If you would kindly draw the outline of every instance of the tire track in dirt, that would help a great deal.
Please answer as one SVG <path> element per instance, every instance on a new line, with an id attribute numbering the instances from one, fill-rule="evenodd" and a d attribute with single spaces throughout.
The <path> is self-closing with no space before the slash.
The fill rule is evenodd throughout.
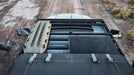
<path id="1" fill-rule="evenodd" d="M 52 8 L 51 14 L 48 14 L 50 15 L 48 16 L 57 14 L 62 13 L 62 7 L 64 10 L 63 5 L 63 0 L 55 0 L 55 2 Z"/>
<path id="2" fill-rule="evenodd" d="M 89 3 L 87 1 L 89 0 L 84 0 L 85 7 L 87 11 L 87 15 L 90 15 L 89 11 L 92 11 L 91 9 L 89 10 L 89 7 L 87 3 Z"/>
<path id="3" fill-rule="evenodd" d="M 73 7 L 73 13 L 80 14 L 87 15 L 87 11 L 84 3 L 84 0 L 73 0 L 73 4 L 74 2 Z"/>
<path id="4" fill-rule="evenodd" d="M 45 15 L 45 19 L 46 18 L 52 14 L 53 7 L 55 2 L 55 0 L 51 0 L 50 4 L 47 10 L 46 14 L 43 15 Z"/>
<path id="5" fill-rule="evenodd" d="M 45 13 L 47 13 L 50 2 L 49 0 L 40 0 L 39 3 L 40 1 L 39 8 L 40 6 L 40 11 L 37 17 L 37 19 L 40 18 L 45 18 Z"/>
<path id="6" fill-rule="evenodd" d="M 62 0 L 60 1 L 61 3 L 60 13 L 63 13 L 63 10 L 65 13 L 64 2 L 66 1 Z"/>
<path id="7" fill-rule="evenodd" d="M 4 16 L 8 13 L 9 9 L 13 7 L 18 1 L 19 0 L 14 0 L 16 1 L 9 1 L 1 3 L 0 4 L 1 4 L 0 7 L 0 22 L 2 20 L 3 16 Z"/>
<path id="8" fill-rule="evenodd" d="M 65 0 L 68 1 L 67 4 L 68 2 L 67 7 L 67 13 L 73 13 L 73 12 L 72 8 L 73 10 L 72 2 L 69 1 L 71 0 Z"/>
<path id="9" fill-rule="evenodd" d="M 98 5 L 96 1 L 92 0 L 84 0 L 85 8 L 87 11 L 86 11 L 88 16 L 92 18 L 98 18 L 96 19 L 102 18 L 100 16 L 100 12 L 99 11 L 101 10 L 98 9 Z"/>

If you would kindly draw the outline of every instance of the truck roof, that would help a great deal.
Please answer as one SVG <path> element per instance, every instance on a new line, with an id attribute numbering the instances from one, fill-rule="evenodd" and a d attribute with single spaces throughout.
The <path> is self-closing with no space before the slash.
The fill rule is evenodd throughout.
<path id="1" fill-rule="evenodd" d="M 25 43 L 25 47 L 23 47 L 24 54 L 21 54 L 12 68 L 9 73 L 9 75 L 38 75 L 36 74 L 42 75 L 46 74 L 47 75 L 56 75 L 54 74 L 61 75 L 100 75 L 98 74 L 105 75 L 134 75 L 134 69 L 129 65 L 113 37 L 110 31 L 105 23 L 103 19 L 75 19 L 62 19 L 56 18 L 58 19 L 50 18 L 52 19 L 49 18 L 45 19 L 38 19 L 35 23 L 31 32 L 32 35 L 29 35 L 29 37 L 35 38 L 39 40 L 40 41 L 44 42 L 45 46 L 37 43 L 37 47 L 36 48 L 38 49 L 33 49 L 36 44 L 33 46 L 31 45 L 30 47 L 26 44 L 35 40 L 35 39 L 28 38 Z M 44 53 L 40 53 L 40 49 L 41 48 L 37 48 L 40 45 L 42 48 L 47 47 L 43 52 Z M 46 27 L 50 28 L 50 31 L 44 31 L 42 27 Z M 29 53 L 25 52 L 26 47 L 30 48 Z M 44 24 L 44 22 L 48 22 L 52 25 L 51 26 Z M 49 35 L 49 37 L 44 37 L 45 34 Z M 42 41 L 41 37 L 45 38 Z M 35 53 L 33 50 L 37 50 Z M 38 23 L 40 22 L 41 24 Z M 40 25 L 45 25 L 43 26 Z"/>

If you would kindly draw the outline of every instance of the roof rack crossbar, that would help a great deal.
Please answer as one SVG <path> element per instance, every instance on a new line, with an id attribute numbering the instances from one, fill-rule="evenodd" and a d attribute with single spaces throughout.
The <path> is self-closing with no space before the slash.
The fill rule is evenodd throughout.
<path id="1" fill-rule="evenodd" d="M 39 19 L 36 21 L 41 20 L 39 21 L 43 20 L 48 21 L 46 20 L 53 22 L 62 22 L 60 21 L 64 22 L 62 21 L 67 22 L 67 21 L 74 22 L 100 22 L 104 23 L 104 20 L 102 19 Z"/>
<path id="2" fill-rule="evenodd" d="M 53 27 L 51 28 L 52 30 L 59 29 L 75 29 L 88 30 L 93 30 L 90 26 L 89 28 L 85 27 Z"/>
<path id="3" fill-rule="evenodd" d="M 103 23 L 51 23 L 53 27 L 54 26 L 105 26 L 107 24 Z"/>
<path id="4" fill-rule="evenodd" d="M 111 35 L 111 33 L 56 33 L 52 32 L 51 35 Z"/>

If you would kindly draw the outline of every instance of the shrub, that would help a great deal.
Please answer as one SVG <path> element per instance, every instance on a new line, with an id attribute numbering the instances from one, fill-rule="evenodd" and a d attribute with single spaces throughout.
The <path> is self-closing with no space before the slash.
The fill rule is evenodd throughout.
<path id="1" fill-rule="evenodd" d="M 131 38 L 134 38 L 134 30 L 131 30 L 131 31 L 126 34 Z"/>
<path id="2" fill-rule="evenodd" d="M 128 19 L 130 16 L 132 12 L 132 10 L 130 9 L 121 9 L 121 12 L 120 12 L 122 15 L 123 19 Z"/>
<path id="3" fill-rule="evenodd" d="M 107 0 L 107 3 L 111 3 L 111 0 Z"/>
<path id="4" fill-rule="evenodd" d="M 110 11 L 111 15 L 113 12 L 114 11 Z"/>
<path id="5" fill-rule="evenodd" d="M 131 18 L 134 18 L 134 12 L 131 12 L 130 15 Z"/>
<path id="6" fill-rule="evenodd" d="M 128 32 L 127 35 L 128 38 L 132 44 L 133 46 L 134 44 L 134 30 L 132 30 Z"/>
<path id="7" fill-rule="evenodd" d="M 134 45 L 134 41 L 132 41 L 132 45 Z"/>
<path id="8" fill-rule="evenodd" d="M 119 2 L 114 1 L 113 4 L 117 4 Z"/>
<path id="9" fill-rule="evenodd" d="M 115 15 L 116 18 L 120 18 L 127 19 L 130 17 L 130 18 L 134 18 L 134 11 L 131 9 L 127 9 L 119 8 L 121 9 L 117 8 L 113 8 L 110 12 L 110 13 Z"/>
<path id="10" fill-rule="evenodd" d="M 121 14 L 120 13 L 114 16 L 117 18 L 121 18 Z"/>
<path id="11" fill-rule="evenodd" d="M 131 38 L 134 38 L 134 30 L 131 30 L 130 35 Z"/>
<path id="12" fill-rule="evenodd" d="M 134 0 L 129 0 L 128 2 L 129 4 L 133 4 L 134 2 Z"/>
<path id="13" fill-rule="evenodd" d="M 130 14 L 126 13 L 123 15 L 123 19 L 128 19 L 129 15 Z"/>
<path id="14" fill-rule="evenodd" d="M 115 14 L 119 13 L 120 11 L 120 9 L 119 8 L 115 8 L 111 11 L 110 12 L 110 13 Z"/>
<path id="15" fill-rule="evenodd" d="M 111 3 L 111 0 L 103 0 L 104 3 Z"/>
<path id="16" fill-rule="evenodd" d="M 134 18 L 134 14 L 133 13 L 132 18 Z"/>
<path id="17" fill-rule="evenodd" d="M 104 3 L 106 3 L 106 0 L 103 0 Z"/>

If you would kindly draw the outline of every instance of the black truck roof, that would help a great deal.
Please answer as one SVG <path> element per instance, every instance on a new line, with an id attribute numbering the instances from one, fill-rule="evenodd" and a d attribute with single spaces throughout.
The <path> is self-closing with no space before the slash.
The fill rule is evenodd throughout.
<path id="1" fill-rule="evenodd" d="M 28 64 L 30 63 L 28 62 L 33 55 L 33 53 L 29 54 L 25 53 L 20 55 L 16 61 L 16 62 L 12 68 L 9 73 L 9 75 L 58 75 L 134 75 L 134 69 L 130 66 L 126 60 L 117 44 L 108 28 L 103 20 L 104 19 L 39 19 L 36 21 L 35 25 L 39 25 L 36 23 L 45 21 L 49 21 L 51 25 L 51 30 L 49 35 L 49 39 L 47 39 L 47 47 L 43 54 L 37 54 L 36 58 L 34 59 L 32 64 Z M 51 61 L 47 62 L 44 61 L 49 57 L 49 54 L 51 54 Z M 22 49 L 26 49 L 28 45 L 25 45 L 25 48 Z M 39 37 L 35 36 L 33 37 L 37 38 Z M 35 29 L 35 26 L 32 28 Z M 93 61 L 97 60 L 97 62 Z M 39 40 L 41 41 L 40 37 Z M 27 43 L 28 41 L 24 42 Z"/>
<path id="2" fill-rule="evenodd" d="M 38 54 L 36 59 L 35 60 L 33 64 L 28 64 L 28 61 L 32 54 L 22 54 L 17 60 L 15 64 L 9 74 L 10 75 L 134 75 L 134 71 L 130 65 L 129 67 L 129 65 L 124 57 L 124 56 L 117 54 L 110 54 L 110 55 L 114 60 L 116 62 L 112 63 L 108 62 L 107 58 L 106 58 L 105 54 L 96 54 L 96 57 L 98 61 L 99 59 L 99 63 L 94 63 L 92 60 L 91 54 L 52 54 L 52 58 L 51 62 L 47 63 L 44 62 L 44 61 L 47 56 L 47 54 Z"/>

